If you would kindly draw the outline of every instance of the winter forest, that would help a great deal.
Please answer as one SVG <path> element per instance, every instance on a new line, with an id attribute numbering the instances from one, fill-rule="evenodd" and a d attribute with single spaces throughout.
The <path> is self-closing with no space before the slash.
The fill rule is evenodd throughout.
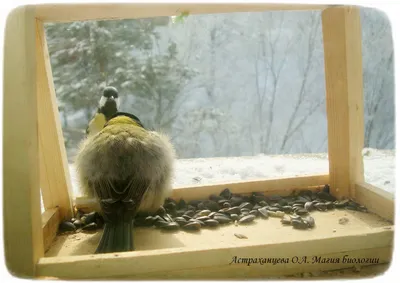
<path id="1" fill-rule="evenodd" d="M 95 21 L 46 24 L 46 31 L 54 82 L 68 157 L 71 163 L 79 143 L 84 137 L 88 122 L 96 111 L 102 88 L 107 85 L 116 86 L 121 98 L 121 111 L 133 113 L 141 119 L 145 126 L 167 133 L 175 146 L 179 158 L 195 158 L 266 155 L 304 153 L 318 153 L 327 151 L 327 128 L 325 96 L 324 61 L 320 12 L 314 11 L 273 12 L 200 15 L 190 15 L 181 22 L 172 22 L 169 17 L 146 19 L 106 21 Z M 395 139 L 393 46 L 390 22 L 384 13 L 374 9 L 362 8 L 361 15 L 363 46 L 365 129 L 365 147 L 380 149 L 394 149 Z"/>

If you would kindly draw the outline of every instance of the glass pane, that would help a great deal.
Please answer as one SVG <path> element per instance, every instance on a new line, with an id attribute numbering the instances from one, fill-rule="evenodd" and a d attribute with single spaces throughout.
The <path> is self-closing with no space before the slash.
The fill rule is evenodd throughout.
<path id="1" fill-rule="evenodd" d="M 46 32 L 65 141 L 74 181 L 73 158 L 79 143 L 84 137 L 88 122 L 94 114 L 101 95 L 101 89 L 107 85 L 115 86 L 120 94 L 121 110 L 137 115 L 147 127 L 162 131 L 170 135 L 179 157 L 175 180 L 177 186 L 310 174 L 328 173 L 324 65 L 320 12 L 314 11 L 273 12 L 200 15 L 191 15 L 178 21 L 163 17 L 150 19 L 46 24 Z"/>
<path id="2" fill-rule="evenodd" d="M 365 148 L 363 152 L 364 158 L 364 167 L 365 181 L 385 190 L 394 193 L 395 191 L 395 118 L 394 83 L 394 71 L 393 58 L 394 54 L 391 28 L 390 21 L 384 13 L 375 9 L 367 8 L 361 9 L 361 17 L 363 46 L 364 92 L 365 132 Z"/>

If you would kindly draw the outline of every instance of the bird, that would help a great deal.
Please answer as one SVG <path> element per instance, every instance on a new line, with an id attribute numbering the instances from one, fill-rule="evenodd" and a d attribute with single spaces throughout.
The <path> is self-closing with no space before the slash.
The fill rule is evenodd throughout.
<path id="1" fill-rule="evenodd" d="M 88 137 L 96 134 L 103 128 L 105 124 L 114 114 L 118 112 L 120 100 L 119 102 L 119 96 L 118 92 L 116 88 L 112 86 L 108 86 L 103 89 L 102 95 L 99 101 L 97 111 L 94 116 L 90 121 L 86 130 L 86 136 Z"/>
<path id="2" fill-rule="evenodd" d="M 172 182 L 175 154 L 175 150 L 168 136 L 162 133 L 146 129 L 138 117 L 130 113 L 124 112 L 117 112 L 109 120 L 101 131 L 82 141 L 75 162 L 79 185 L 84 195 L 95 198 L 100 209 L 99 213 L 104 217 L 104 230 L 95 253 L 125 252 L 135 250 L 133 239 L 133 219 L 137 213 L 153 214 L 158 211 L 172 191 Z"/>

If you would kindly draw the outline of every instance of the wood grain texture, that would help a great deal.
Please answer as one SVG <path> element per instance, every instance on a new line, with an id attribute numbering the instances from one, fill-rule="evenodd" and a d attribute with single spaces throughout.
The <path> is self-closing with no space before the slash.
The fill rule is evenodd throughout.
<path id="1" fill-rule="evenodd" d="M 268 264 L 252 264 L 249 266 L 245 263 L 239 264 L 232 266 L 226 265 L 222 266 L 208 267 L 204 269 L 200 268 L 175 270 L 162 272 L 141 274 L 130 276 L 114 277 L 120 280 L 183 280 L 232 280 L 267 279 L 273 277 L 278 277 L 288 275 L 300 274 L 333 270 L 348 268 L 353 268 L 356 266 L 366 266 L 371 267 L 367 264 L 356 265 L 351 263 L 342 262 L 336 263 L 313 263 L 313 256 L 308 256 L 309 263 L 300 263 L 278 264 L 274 265 L 270 263 Z M 377 258 L 379 263 L 387 263 L 391 261 L 393 250 L 391 246 L 384 248 L 378 248 L 359 250 L 347 252 L 335 253 L 323 255 L 322 258 L 335 259 L 342 259 L 346 256 L 349 258 Z M 328 277 L 325 279 L 332 279 Z M 363 276 L 359 276 L 361 279 Z"/>
<path id="2" fill-rule="evenodd" d="M 45 211 L 42 215 L 42 224 L 43 236 L 44 252 L 48 251 L 52 243 L 56 236 L 58 229 L 60 221 L 60 219 L 59 208 L 53 208 Z"/>
<path id="3" fill-rule="evenodd" d="M 329 6 L 327 5 L 310 5 L 288 4 L 231 4 L 203 3 L 163 3 L 153 4 L 141 3 L 129 4 L 125 3 L 123 4 L 56 4 L 45 4 L 36 6 L 36 17 L 42 21 L 51 22 L 65 22 L 91 20 L 105 20 L 135 18 L 144 18 L 168 16 L 178 15 L 182 12 L 187 11 L 191 14 L 206 14 L 223 13 L 246 12 L 259 12 L 271 10 L 320 10 Z"/>
<path id="4" fill-rule="evenodd" d="M 327 116 L 328 130 L 328 146 L 331 192 L 337 197 L 355 197 L 355 183 L 364 181 L 364 174 L 362 154 L 362 149 L 364 145 L 364 114 L 361 36 L 359 9 L 355 7 L 335 7 L 325 9 L 322 13 L 322 24 L 324 48 Z"/>
<path id="5" fill-rule="evenodd" d="M 35 33 L 35 26 L 34 9 L 30 6 L 21 6 L 11 11 L 7 18 L 5 33 L 4 58 L 4 101 L 3 164 L 4 188 L 3 192 L 4 242 L 7 269 L 14 275 L 20 277 L 30 277 L 34 276 L 36 264 L 39 258 L 43 256 L 43 236 L 41 226 L 41 215 L 38 152 L 38 136 L 36 82 Z"/>
<path id="6" fill-rule="evenodd" d="M 375 213 L 380 216 L 390 221 L 394 222 L 395 210 L 395 204 L 394 195 L 377 187 L 367 183 L 363 182 L 364 183 L 357 183 L 355 187 L 356 190 L 355 195 L 355 200 L 361 204 L 367 207 L 370 211 Z"/>
<path id="7" fill-rule="evenodd" d="M 40 179 L 44 205 L 46 209 L 60 207 L 60 217 L 64 219 L 72 217 L 71 193 L 71 182 L 63 136 L 54 87 L 50 61 L 42 22 L 36 19 L 36 51 L 37 73 L 37 88 L 38 110 L 39 136 L 40 164 Z"/>
<path id="8" fill-rule="evenodd" d="M 184 278 L 190 279 L 201 278 L 219 278 L 239 276 L 243 278 L 238 269 L 255 277 L 262 277 L 269 273 L 274 275 L 317 270 L 327 270 L 354 266 L 355 263 L 347 264 L 342 261 L 338 263 L 313 263 L 313 256 L 319 256 L 327 258 L 348 256 L 361 258 L 370 257 L 378 258 L 379 263 L 389 262 L 392 254 L 393 230 L 386 230 L 382 228 L 368 228 L 364 227 L 359 229 L 345 229 L 338 233 L 334 233 L 330 230 L 323 229 L 315 230 L 308 237 L 304 235 L 308 231 L 298 231 L 292 235 L 293 239 L 289 241 L 284 241 L 278 237 L 269 239 L 262 244 L 250 241 L 236 240 L 236 244 L 227 246 L 222 242 L 217 246 L 209 246 L 187 247 L 95 255 L 48 257 L 40 259 L 37 269 L 37 276 L 48 276 L 66 279 L 113 278 L 123 277 L 128 278 L 154 278 L 164 274 L 169 278 L 179 279 Z M 257 264 L 231 263 L 235 256 L 239 258 L 288 258 L 290 262 L 277 264 L 267 263 L 263 265 Z M 300 259 L 306 255 L 308 263 L 300 264 L 291 260 L 296 256 Z M 296 240 L 294 235 L 302 235 Z"/>

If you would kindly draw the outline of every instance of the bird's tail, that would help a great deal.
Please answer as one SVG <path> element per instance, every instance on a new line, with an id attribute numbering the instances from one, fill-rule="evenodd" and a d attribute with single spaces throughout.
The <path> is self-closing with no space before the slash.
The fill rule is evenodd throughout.
<path id="1" fill-rule="evenodd" d="M 122 219 L 113 223 L 105 223 L 103 233 L 99 244 L 95 252 L 96 253 L 106 253 L 119 252 L 132 251 L 134 250 L 133 241 L 133 220 L 131 217 L 130 220 Z"/>

